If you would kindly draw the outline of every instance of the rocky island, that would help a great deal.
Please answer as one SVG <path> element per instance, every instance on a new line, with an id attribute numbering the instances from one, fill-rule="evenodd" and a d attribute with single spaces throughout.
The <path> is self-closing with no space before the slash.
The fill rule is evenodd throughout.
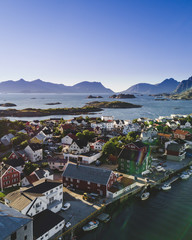
<path id="1" fill-rule="evenodd" d="M 109 102 L 105 101 L 101 102 L 97 101 L 92 101 L 94 102 L 87 103 L 86 106 L 87 106 L 91 107 L 90 106 L 98 108 L 139 108 L 143 106 L 139 105 L 138 105 L 130 103 L 119 101 L 115 101 Z"/>
<path id="2" fill-rule="evenodd" d="M 110 98 L 122 99 L 131 98 L 137 98 L 132 94 L 121 94 L 115 95 L 115 94 L 109 97 Z"/>
<path id="3" fill-rule="evenodd" d="M 178 94 L 173 94 L 169 97 L 173 100 L 192 100 L 192 89 L 189 89 L 189 90 L 182 92 Z"/>
<path id="4" fill-rule="evenodd" d="M 4 104 L 0 104 L 1 107 L 11 107 L 18 106 L 16 104 L 12 103 L 2 103 Z"/>
<path id="5" fill-rule="evenodd" d="M 57 102 L 53 103 L 47 103 L 44 105 L 55 105 L 62 104 L 60 102 Z"/>
<path id="6" fill-rule="evenodd" d="M 104 98 L 101 96 L 97 96 L 90 95 L 86 98 L 92 99 L 93 98 Z"/>

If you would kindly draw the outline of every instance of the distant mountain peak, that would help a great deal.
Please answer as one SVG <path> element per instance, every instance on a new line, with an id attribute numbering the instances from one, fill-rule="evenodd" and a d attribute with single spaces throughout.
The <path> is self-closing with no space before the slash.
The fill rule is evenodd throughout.
<path id="1" fill-rule="evenodd" d="M 162 81 L 161 83 L 155 84 L 141 83 L 134 85 L 121 93 L 128 94 L 138 93 L 141 94 L 155 94 L 166 93 L 170 93 L 174 91 L 179 84 L 180 83 L 176 80 L 172 78 L 170 78 Z"/>
<path id="2" fill-rule="evenodd" d="M 63 84 L 57 84 L 49 82 L 45 82 L 40 79 L 37 79 L 30 82 L 23 79 L 19 79 L 21 80 L 15 81 L 10 80 L 8 81 L 0 82 L 0 92 L 13 93 L 26 93 L 24 92 L 33 93 L 112 93 L 114 92 L 110 89 L 106 88 L 99 82 L 93 82 L 85 81 L 78 83 L 73 86 L 66 86 Z"/>

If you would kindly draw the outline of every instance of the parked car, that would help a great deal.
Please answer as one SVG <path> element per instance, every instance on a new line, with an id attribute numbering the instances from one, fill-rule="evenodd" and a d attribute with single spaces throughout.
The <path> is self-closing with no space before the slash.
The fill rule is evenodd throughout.
<path id="1" fill-rule="evenodd" d="M 61 209 L 65 211 L 66 210 L 70 208 L 71 204 L 67 202 L 68 203 L 65 203 Z"/>
<path id="2" fill-rule="evenodd" d="M 68 221 L 65 225 L 66 228 L 69 228 L 71 225 L 70 221 L 69 223 Z"/>

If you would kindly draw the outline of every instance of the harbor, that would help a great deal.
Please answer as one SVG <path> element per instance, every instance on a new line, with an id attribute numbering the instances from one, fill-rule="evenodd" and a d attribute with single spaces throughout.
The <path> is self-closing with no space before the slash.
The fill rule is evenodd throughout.
<path id="1" fill-rule="evenodd" d="M 82 227 L 86 225 L 90 221 L 97 218 L 100 214 L 109 212 L 113 212 L 117 210 L 120 205 L 123 205 L 131 199 L 140 199 L 141 202 L 141 196 L 143 192 L 147 190 L 149 193 L 158 190 L 158 191 L 162 189 L 163 184 L 167 184 L 171 185 L 172 184 L 176 185 L 178 180 L 182 181 L 180 177 L 181 173 L 189 169 L 192 164 L 191 158 L 187 158 L 181 162 L 174 163 L 170 161 L 166 161 L 165 171 L 161 172 L 153 171 L 153 173 L 148 174 L 144 177 L 140 176 L 135 178 L 133 175 L 132 178 L 136 179 L 136 186 L 128 191 L 121 194 L 113 199 L 107 198 L 101 199 L 94 203 L 90 203 L 86 201 L 82 200 L 82 195 L 74 192 L 69 192 L 70 195 L 71 193 L 77 202 L 78 200 L 78 208 L 81 209 L 80 201 L 87 206 L 84 208 L 82 208 L 82 211 L 78 210 L 78 214 L 72 214 L 70 211 L 69 215 L 73 217 L 66 219 L 66 223 L 69 220 L 73 223 L 71 227 L 58 235 L 55 239 L 62 239 L 66 240 L 75 239 L 74 236 L 78 236 L 82 235 Z M 155 161 L 153 166 L 157 165 Z M 85 217 L 81 219 L 84 214 Z M 74 202 L 70 204 L 74 205 Z"/>

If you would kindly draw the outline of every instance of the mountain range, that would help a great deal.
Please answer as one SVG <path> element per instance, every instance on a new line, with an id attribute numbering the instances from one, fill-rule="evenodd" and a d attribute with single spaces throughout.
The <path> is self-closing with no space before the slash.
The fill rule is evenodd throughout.
<path id="1" fill-rule="evenodd" d="M 48 82 L 43 81 L 39 79 L 30 82 L 23 79 L 19 79 L 21 80 L 15 81 L 10 80 L 8 81 L 0 82 L 0 93 L 90 93 L 106 93 L 110 94 L 115 93 L 111 89 L 104 87 L 101 82 L 92 82 L 84 81 L 79 83 L 72 86 L 67 86 L 63 84 L 59 84 Z M 141 94 L 160 94 L 165 93 L 172 94 L 170 93 L 178 94 L 183 92 L 192 88 L 192 76 L 186 80 L 179 82 L 172 78 L 166 79 L 160 83 L 156 84 L 140 83 L 132 86 L 126 90 L 121 92 L 123 94 L 132 94 L 136 93 Z"/>
<path id="2" fill-rule="evenodd" d="M 131 87 L 121 93 L 127 94 L 129 93 L 149 94 L 155 94 L 166 93 L 170 93 L 174 91 L 177 87 L 179 84 L 179 82 L 172 78 L 168 79 L 166 79 L 160 83 L 159 84 L 155 84 L 141 83 L 131 86 Z"/>
<path id="3" fill-rule="evenodd" d="M 21 80 L 15 81 L 10 80 L 8 81 L 0 82 L 0 92 L 3 93 L 113 93 L 112 89 L 106 88 L 99 82 L 89 82 L 87 81 L 81 82 L 72 86 L 68 86 L 61 84 L 57 84 L 43 81 L 39 79 L 30 82 L 23 79 L 19 79 Z"/>

